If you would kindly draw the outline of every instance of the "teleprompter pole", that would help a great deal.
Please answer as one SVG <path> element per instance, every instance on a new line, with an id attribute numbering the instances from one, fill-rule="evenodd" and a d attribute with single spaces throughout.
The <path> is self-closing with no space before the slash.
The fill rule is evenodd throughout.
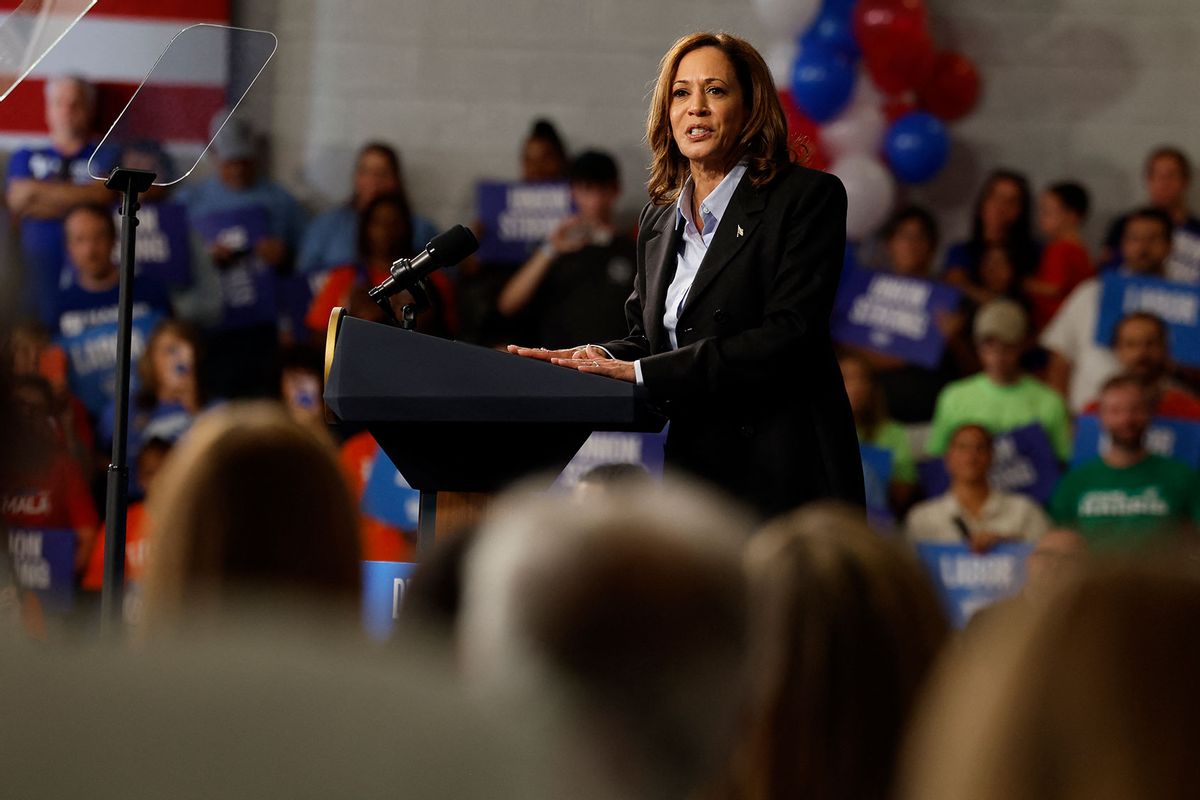
<path id="1" fill-rule="evenodd" d="M 116 168 L 105 183 L 107 188 L 122 193 L 120 244 L 120 270 L 114 428 L 113 433 L 112 458 L 107 474 L 104 565 L 101 604 L 101 629 L 105 635 L 114 635 L 121 630 L 123 616 L 125 559 L 129 469 L 127 461 L 128 414 L 131 359 L 133 289 L 135 258 L 138 197 L 151 187 L 156 173 L 142 170 Z"/>

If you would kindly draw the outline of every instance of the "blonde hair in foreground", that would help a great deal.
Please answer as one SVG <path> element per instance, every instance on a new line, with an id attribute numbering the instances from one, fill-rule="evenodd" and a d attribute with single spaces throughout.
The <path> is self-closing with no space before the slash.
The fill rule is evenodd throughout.
<path id="1" fill-rule="evenodd" d="M 208 616 L 230 595 L 267 596 L 285 595 L 315 605 L 352 607 L 360 591 L 360 561 L 357 514 L 332 447 L 293 421 L 279 405 L 267 402 L 230 403 L 202 416 L 167 460 L 149 507 L 151 548 L 145 588 L 145 624 L 150 628 Z"/>
<path id="2" fill-rule="evenodd" d="M 939 669 L 934 690 L 920 715 L 905 760 L 905 776 L 899 796 L 911 800 L 1131 800 L 1200 798 L 1200 761 L 1195 752 L 1200 733 L 1200 638 L 1195 632 L 1200 615 L 1200 568 L 1194 551 L 1171 562 L 1101 565 L 1043 603 L 1022 605 L 992 619 Z"/>
<path id="3" fill-rule="evenodd" d="M 672 133 L 669 112 L 673 80 L 681 60 L 689 53 L 704 47 L 714 47 L 722 51 L 732 64 L 746 102 L 746 123 L 740 138 L 735 160 L 746 157 L 749 161 L 747 178 L 758 188 L 769 184 L 792 159 L 788 138 L 787 121 L 769 67 L 755 48 L 742 38 L 726 33 L 696 32 L 679 38 L 661 59 L 648 111 L 646 139 L 651 152 L 650 176 L 647 186 L 651 201 L 658 206 L 676 201 L 689 169 L 688 161 L 679 150 Z M 798 149 L 803 153 L 803 144 Z"/>

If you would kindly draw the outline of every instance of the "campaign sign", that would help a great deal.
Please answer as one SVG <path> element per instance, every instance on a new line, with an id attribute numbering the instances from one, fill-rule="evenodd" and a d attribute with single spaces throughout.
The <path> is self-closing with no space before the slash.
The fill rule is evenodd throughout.
<path id="1" fill-rule="evenodd" d="M 1023 542 L 1008 542 L 1000 544 L 984 555 L 972 553 L 966 543 L 916 542 L 917 555 L 929 573 L 952 624 L 961 629 L 978 610 L 1014 594 L 1021 589 L 1025 581 L 1025 561 L 1032 548 L 1031 544 Z"/>
<path id="2" fill-rule="evenodd" d="M 100 416 L 115 397 L 118 326 L 118 305 L 105 305 L 87 309 L 81 309 L 65 312 L 60 316 L 60 335 L 57 341 L 68 356 L 69 380 L 72 393 L 81 401 L 92 415 Z M 164 316 L 149 303 L 135 299 L 132 312 L 131 351 L 132 363 L 136 364 L 144 350 L 151 332 Z"/>
<path id="3" fill-rule="evenodd" d="M 149 275 L 169 286 L 189 286 L 191 281 L 190 233 L 186 207 L 177 203 L 143 203 L 138 213 L 138 224 L 135 235 L 136 249 L 136 270 L 139 275 Z M 121 224 L 119 212 L 114 211 L 114 219 L 117 225 Z M 114 249 L 114 260 L 119 260 L 119 243 Z"/>
<path id="4" fill-rule="evenodd" d="M 860 454 L 864 478 L 866 504 L 869 521 L 872 525 L 889 529 L 895 524 L 889 502 L 889 487 L 893 466 L 893 455 L 891 451 L 872 445 L 860 443 Z"/>
<path id="5" fill-rule="evenodd" d="M 401 530 L 414 531 L 418 528 L 419 512 L 419 490 L 412 489 L 384 452 L 377 448 L 377 454 L 370 466 L 365 481 L 360 509 L 365 514 Z"/>
<path id="6" fill-rule="evenodd" d="M 927 368 L 934 368 L 941 360 L 946 342 L 934 320 L 936 313 L 957 310 L 961 295 L 957 289 L 935 282 L 870 270 L 852 269 L 843 274 L 836 299 L 831 329 L 834 340 L 840 343 L 864 347 Z"/>
<path id="7" fill-rule="evenodd" d="M 74 595 L 74 586 L 76 535 L 72 529 L 61 529 L 12 528 L 8 534 L 8 549 L 15 569 L 17 586 L 35 592 L 47 610 L 57 612 L 70 611 Z"/>
<path id="8" fill-rule="evenodd" d="M 547 239 L 563 219 L 572 213 L 572 203 L 568 184 L 559 182 L 539 182 L 535 183 L 484 181 L 478 184 L 477 190 L 479 218 L 483 227 L 478 255 L 481 260 L 497 262 L 523 262 L 529 257 L 534 248 Z"/>
<path id="9" fill-rule="evenodd" d="M 1168 279 L 1177 282 L 1191 284 L 1200 284 L 1200 233 L 1188 223 L 1182 226 L 1177 226 L 1174 232 L 1171 254 L 1165 265 L 1165 272 Z"/>
<path id="10" fill-rule="evenodd" d="M 363 620 L 366 631 L 373 638 L 379 641 L 388 639 L 400 614 L 405 592 L 417 565 L 405 562 L 363 561 Z"/>
<path id="11" fill-rule="evenodd" d="M 1172 357 L 1178 362 L 1192 366 L 1200 366 L 1200 286 L 1190 285 L 1155 278 L 1109 273 L 1103 277 L 1100 311 L 1095 334 L 1095 341 L 1105 347 L 1110 346 L 1117 323 L 1125 315 L 1135 312 L 1147 312 L 1159 317 L 1166 323 L 1170 331 Z"/>
<path id="12" fill-rule="evenodd" d="M 661 433 L 594 432 L 564 469 L 554 484 L 554 488 L 571 489 L 579 482 L 580 478 L 592 468 L 606 464 L 627 463 L 642 465 L 651 476 L 661 477 L 664 469 L 664 446 L 667 432 L 665 428 Z"/>
<path id="13" fill-rule="evenodd" d="M 1047 435 L 1041 425 L 1034 423 L 995 436 L 993 442 L 993 464 L 989 474 L 990 486 L 1005 491 L 1024 494 L 1042 504 L 1047 504 L 1061 475 L 1061 467 Z M 931 497 L 943 494 L 950 486 L 943 458 L 923 460 L 918 465 L 919 482 L 925 495 Z"/>
<path id="14" fill-rule="evenodd" d="M 1147 449 L 1154 453 L 1176 459 L 1200 470 L 1200 423 L 1194 421 L 1163 418 L 1154 418 L 1147 432 L 1146 441 Z M 1088 414 L 1077 417 L 1072 463 L 1076 465 L 1095 459 L 1109 446 L 1109 437 L 1101 430 L 1098 418 L 1094 415 Z"/>
<path id="15" fill-rule="evenodd" d="M 276 271 L 253 254 L 253 247 L 270 233 L 268 209 L 260 206 L 249 206 L 244 208 L 207 214 L 193 220 L 192 225 L 210 247 L 220 245 L 238 256 L 228 265 L 220 269 L 219 280 L 222 299 L 222 326 L 227 329 L 272 324 L 277 321 L 278 296 Z"/>

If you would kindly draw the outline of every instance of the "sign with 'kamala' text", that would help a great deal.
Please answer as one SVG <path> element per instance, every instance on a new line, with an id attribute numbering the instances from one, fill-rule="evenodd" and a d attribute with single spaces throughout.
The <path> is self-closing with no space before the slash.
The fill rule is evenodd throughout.
<path id="1" fill-rule="evenodd" d="M 1125 315 L 1135 312 L 1145 312 L 1155 315 L 1165 322 L 1170 332 L 1171 353 L 1176 362 L 1191 366 L 1200 366 L 1200 286 L 1186 284 L 1154 278 L 1110 273 L 1103 278 L 1100 312 L 1095 333 L 1095 342 L 1106 347 L 1110 346 L 1117 323 Z"/>
<path id="2" fill-rule="evenodd" d="M 835 303 L 831 330 L 834 340 L 842 344 L 864 347 L 927 368 L 934 368 L 941 361 L 946 342 L 937 322 L 937 314 L 956 311 L 960 300 L 960 292 L 952 287 L 931 281 L 863 269 L 851 269 L 843 274 Z"/>
<path id="3" fill-rule="evenodd" d="M 571 197 L 568 184 L 560 182 L 509 182 L 485 181 L 478 184 L 478 211 L 482 229 L 478 254 L 482 261 L 519 263 L 527 260 L 535 248 L 547 239 L 565 217 L 573 212 Z"/>

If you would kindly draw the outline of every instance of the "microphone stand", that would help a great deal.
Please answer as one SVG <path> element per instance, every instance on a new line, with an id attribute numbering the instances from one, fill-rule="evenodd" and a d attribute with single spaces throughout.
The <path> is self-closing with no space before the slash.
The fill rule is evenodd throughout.
<path id="1" fill-rule="evenodd" d="M 107 188 L 122 193 L 120 251 L 116 380 L 112 459 L 107 471 L 104 567 L 101 603 L 101 632 L 107 636 L 115 636 L 121 628 L 124 599 L 124 583 L 129 470 L 127 462 L 128 414 L 131 358 L 133 294 L 138 202 L 138 196 L 149 189 L 156 177 L 155 173 L 143 170 L 116 168 L 104 184 Z"/>

